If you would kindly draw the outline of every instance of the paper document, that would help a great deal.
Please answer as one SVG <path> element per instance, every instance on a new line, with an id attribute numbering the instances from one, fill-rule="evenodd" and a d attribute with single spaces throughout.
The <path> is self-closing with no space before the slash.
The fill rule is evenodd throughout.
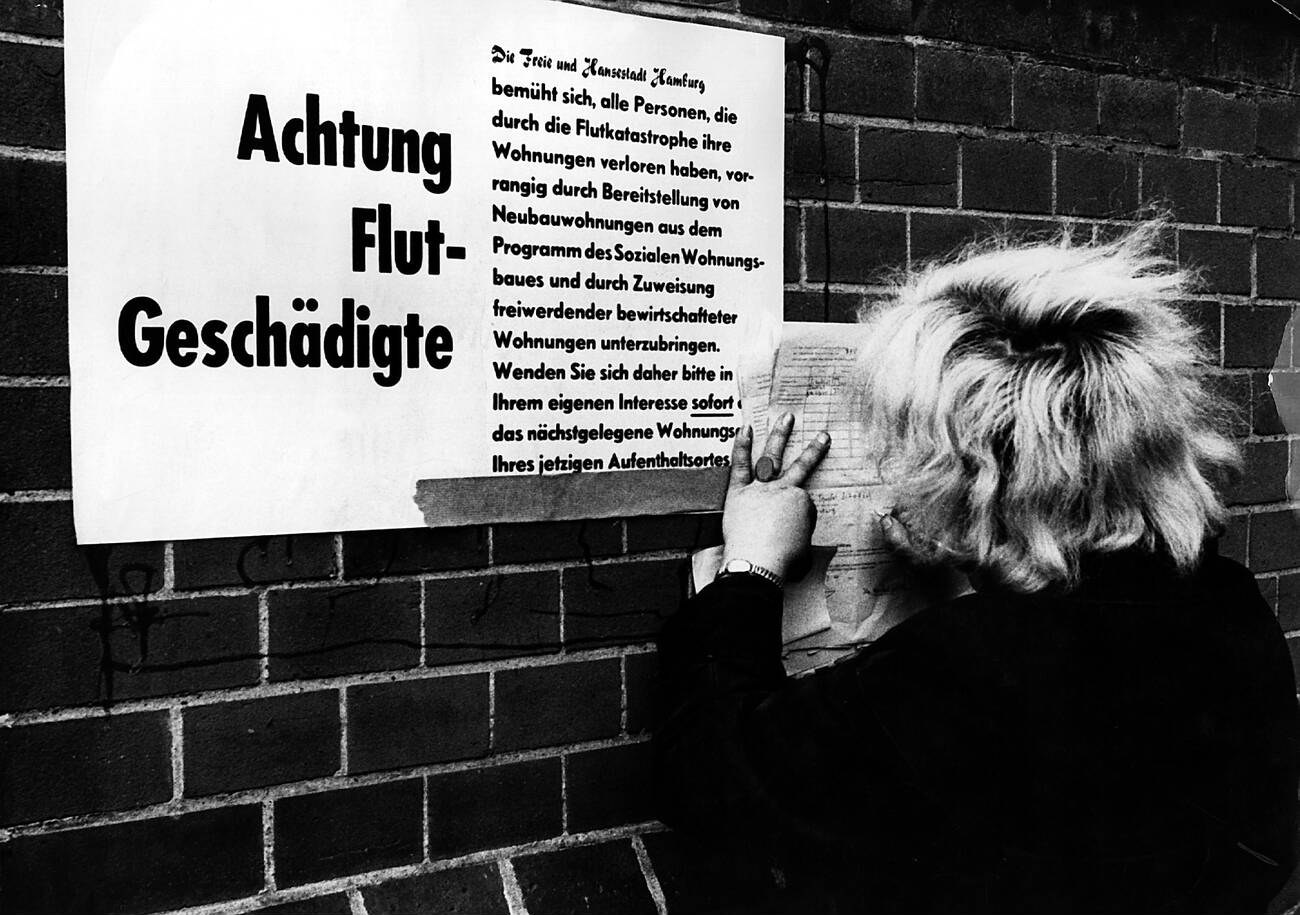
<path id="1" fill-rule="evenodd" d="M 819 513 L 812 539 L 815 556 L 823 557 L 796 586 L 786 588 L 784 631 L 787 670 L 794 672 L 827 663 L 876 638 L 920 608 L 956 595 L 965 583 L 939 573 L 919 575 L 897 559 L 884 542 L 878 519 L 895 506 L 891 489 L 881 481 L 875 460 L 878 450 L 864 439 L 857 401 L 857 359 L 865 328 L 857 324 L 786 323 L 777 350 L 768 358 L 750 359 L 740 375 L 744 419 L 754 427 L 754 452 L 760 451 L 772 421 L 786 411 L 796 418 L 781 466 L 787 466 L 819 431 L 827 431 L 832 438 L 829 452 L 806 486 Z"/>

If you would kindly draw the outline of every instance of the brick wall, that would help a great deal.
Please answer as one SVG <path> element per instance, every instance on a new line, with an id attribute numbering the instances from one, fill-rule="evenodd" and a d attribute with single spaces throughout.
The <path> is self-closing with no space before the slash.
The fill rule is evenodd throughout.
<path id="1" fill-rule="evenodd" d="M 0 2 L 0 581 L 0 905 L 6 912 L 133 911 L 409 912 L 423 904 L 474 912 L 678 911 L 706 899 L 710 889 L 680 872 L 681 853 L 648 809 L 646 733 L 655 628 L 678 602 L 687 551 L 718 539 L 716 515 L 76 548 L 70 511 L 61 20 L 58 0 Z M 1266 2 L 1246 16 L 1153 4 L 1064 0 L 729 0 L 699 5 L 616 3 L 633 11 L 823 39 L 831 52 L 824 82 L 811 66 L 787 67 L 786 313 L 790 319 L 846 320 L 878 291 L 882 271 L 937 254 L 991 230 L 1110 232 L 1145 201 L 1173 207 L 1172 251 L 1202 269 L 1207 288 L 1184 306 L 1214 341 L 1248 460 L 1223 548 L 1252 566 L 1300 654 L 1300 359 L 1294 340 L 1300 273 L 1293 187 L 1300 150 L 1300 25 Z M 825 93 L 825 183 L 819 110 Z"/>

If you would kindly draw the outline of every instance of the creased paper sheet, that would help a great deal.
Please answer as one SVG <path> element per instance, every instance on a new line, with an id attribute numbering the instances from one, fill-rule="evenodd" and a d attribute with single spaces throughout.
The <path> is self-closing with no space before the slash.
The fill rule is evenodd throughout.
<path id="1" fill-rule="evenodd" d="M 961 585 L 937 573 L 920 579 L 884 545 L 879 516 L 894 507 L 893 493 L 879 478 L 874 459 L 875 449 L 864 438 L 855 401 L 858 353 L 865 329 L 862 325 L 786 323 L 778 349 L 769 359 L 752 359 L 742 368 L 741 387 L 745 419 L 755 427 L 755 450 L 760 449 L 773 419 L 786 411 L 794 414 L 794 427 L 782 463 L 785 467 L 820 430 L 831 433 L 831 449 L 807 485 L 819 515 L 812 540 L 814 549 L 833 549 L 818 591 L 818 583 L 806 581 L 800 589 L 786 594 L 786 616 L 799 620 L 816 619 L 824 604 L 826 625 L 820 632 L 787 627 L 786 666 L 791 672 L 823 664 L 879 636 L 918 609 L 953 595 Z"/>

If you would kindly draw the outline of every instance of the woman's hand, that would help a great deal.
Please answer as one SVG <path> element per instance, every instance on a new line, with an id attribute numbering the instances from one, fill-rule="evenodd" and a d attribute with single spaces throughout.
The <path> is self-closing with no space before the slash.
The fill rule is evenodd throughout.
<path id="1" fill-rule="evenodd" d="M 828 451 L 831 437 L 822 431 L 805 448 L 791 465 L 782 472 L 780 462 L 792 429 L 794 417 L 787 412 L 781 416 L 770 433 L 756 467 L 752 463 L 752 429 L 747 427 L 738 434 L 733 448 L 730 481 L 723 515 L 724 561 L 744 558 L 785 578 L 791 566 L 808 548 L 816 517 L 815 507 L 803 486 Z"/>
<path id="2" fill-rule="evenodd" d="M 882 534 L 885 544 L 916 566 L 947 566 L 957 568 L 960 564 L 959 559 L 950 549 L 940 542 L 917 535 L 910 530 L 905 519 L 897 510 L 879 513 Z"/>

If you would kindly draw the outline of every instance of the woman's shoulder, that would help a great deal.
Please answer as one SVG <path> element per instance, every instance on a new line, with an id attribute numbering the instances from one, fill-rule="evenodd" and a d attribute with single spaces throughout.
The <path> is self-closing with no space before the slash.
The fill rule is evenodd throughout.
<path id="1" fill-rule="evenodd" d="M 989 586 L 922 610 L 896 626 L 852 660 L 857 666 L 881 666 L 888 656 L 890 666 L 906 665 L 932 668 L 952 665 L 962 669 L 1030 664 L 1039 659 L 1110 652 L 1118 640 L 1156 653 L 1174 648 L 1173 642 L 1209 639 L 1274 639 L 1280 633 L 1271 608 L 1261 595 L 1253 574 L 1238 562 L 1220 555 L 1210 546 L 1199 566 L 1187 574 L 1180 571 L 1165 557 L 1131 549 L 1087 558 L 1078 587 L 1021 593 Z"/>

